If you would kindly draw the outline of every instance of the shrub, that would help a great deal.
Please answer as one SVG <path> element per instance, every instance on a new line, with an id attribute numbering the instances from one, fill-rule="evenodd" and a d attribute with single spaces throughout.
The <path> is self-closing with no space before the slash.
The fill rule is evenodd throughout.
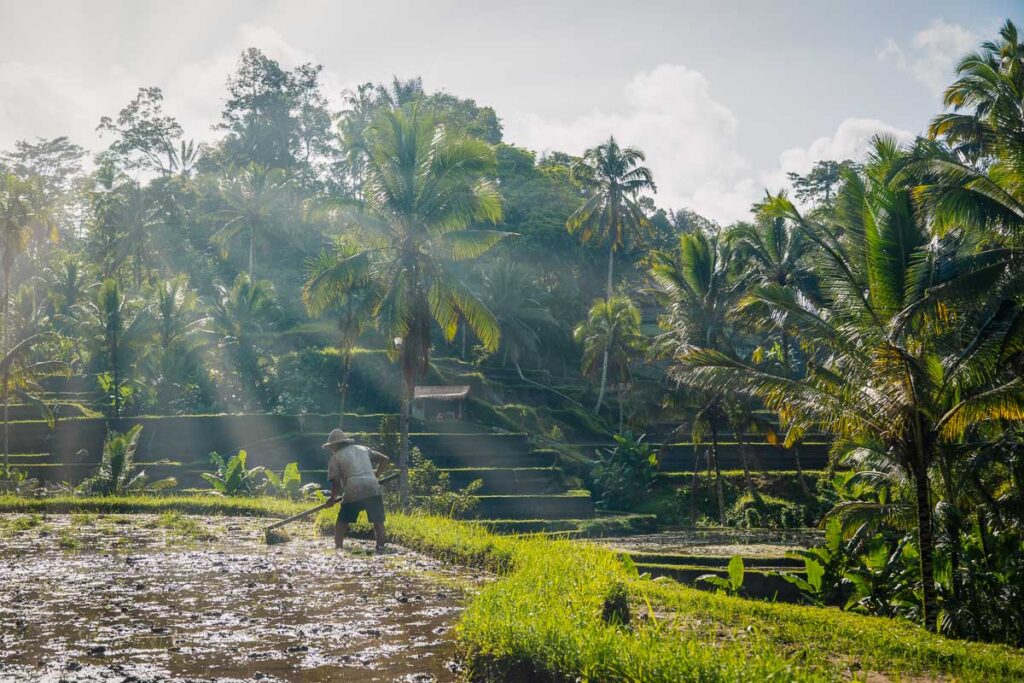
<path id="1" fill-rule="evenodd" d="M 302 484 L 297 462 L 287 464 L 280 476 L 271 470 L 264 470 L 267 485 L 266 490 L 271 495 L 294 501 L 309 498 L 315 492 L 319 490 L 319 485 L 315 483 Z"/>
<path id="2" fill-rule="evenodd" d="M 804 527 L 811 523 L 810 514 L 805 506 L 789 501 L 762 495 L 760 501 L 756 500 L 748 493 L 739 498 L 727 512 L 726 521 L 728 525 L 743 528 L 793 528 Z"/>
<path id="3" fill-rule="evenodd" d="M 457 518 L 470 516 L 479 504 L 479 500 L 475 494 L 482 486 L 482 481 L 476 479 L 463 489 L 458 491 L 452 491 L 448 474 L 442 471 L 431 461 L 423 456 L 418 448 L 413 447 L 410 452 L 409 487 L 410 501 L 413 508 L 420 511 L 440 516 Z M 400 438 L 397 421 L 393 415 L 385 415 L 380 419 L 375 445 L 377 449 L 390 456 L 397 463 L 397 456 L 400 446 Z M 400 509 L 399 493 L 393 489 L 385 493 L 386 503 L 393 509 Z"/>
<path id="4" fill-rule="evenodd" d="M 37 492 L 40 488 L 39 480 L 28 478 L 26 473 L 22 470 L 0 464 L 0 493 L 7 493 L 19 495 L 29 495 Z"/>
<path id="5" fill-rule="evenodd" d="M 610 449 L 605 449 L 601 459 L 594 470 L 594 486 L 597 497 L 597 505 L 605 509 L 630 510 L 648 495 L 654 483 L 657 473 L 657 460 L 654 448 L 645 442 L 645 437 L 634 438 L 632 434 L 614 435 L 616 445 Z"/>
<path id="6" fill-rule="evenodd" d="M 246 464 L 247 454 L 245 450 L 241 450 L 226 462 L 217 452 L 210 453 L 210 461 L 218 467 L 216 473 L 202 473 L 201 476 L 210 483 L 214 490 L 219 494 L 235 496 L 251 496 L 260 495 L 266 487 L 266 478 L 260 476 L 266 469 L 261 466 L 247 469 Z"/>
<path id="7" fill-rule="evenodd" d="M 459 518 L 470 517 L 479 504 L 479 499 L 476 494 L 482 486 L 482 480 L 475 480 L 461 490 L 452 490 L 448 474 L 442 471 L 431 461 L 423 456 L 419 449 L 414 447 L 410 453 L 409 485 L 410 503 L 415 510 L 442 517 Z M 395 510 L 400 507 L 398 492 L 393 490 L 386 493 L 388 506 Z"/>
<path id="8" fill-rule="evenodd" d="M 142 431 L 142 425 L 136 425 L 126 433 L 109 432 L 104 442 L 101 462 L 96 473 L 84 481 L 78 488 L 79 492 L 88 495 L 117 495 L 160 491 L 176 486 L 178 481 L 171 476 L 151 483 L 143 470 L 136 473 L 134 458 Z"/>

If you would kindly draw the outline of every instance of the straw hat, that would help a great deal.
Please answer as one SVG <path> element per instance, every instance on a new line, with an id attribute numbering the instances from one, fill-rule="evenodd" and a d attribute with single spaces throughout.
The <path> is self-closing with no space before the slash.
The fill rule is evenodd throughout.
<path id="1" fill-rule="evenodd" d="M 323 449 L 330 449 L 334 446 L 348 445 L 356 442 L 351 438 L 342 429 L 337 428 L 332 430 L 328 438 L 327 442 L 322 445 Z"/>

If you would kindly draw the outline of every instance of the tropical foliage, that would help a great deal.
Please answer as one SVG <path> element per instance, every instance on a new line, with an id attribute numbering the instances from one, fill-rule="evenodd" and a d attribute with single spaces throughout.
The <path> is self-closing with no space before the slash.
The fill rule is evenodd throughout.
<path id="1" fill-rule="evenodd" d="M 78 490 L 85 494 L 110 496 L 162 491 L 176 486 L 177 482 L 173 476 L 151 482 L 143 470 L 138 469 L 134 460 L 141 436 L 143 426 L 137 425 L 124 434 L 112 433 L 105 440 L 100 464 L 95 474 L 81 483 Z"/>

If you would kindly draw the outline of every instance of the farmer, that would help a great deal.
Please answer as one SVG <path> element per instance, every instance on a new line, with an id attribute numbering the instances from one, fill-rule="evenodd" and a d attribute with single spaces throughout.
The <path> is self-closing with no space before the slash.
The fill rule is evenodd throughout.
<path id="1" fill-rule="evenodd" d="M 342 548 L 350 524 L 356 521 L 360 511 L 366 510 L 368 519 L 374 526 L 377 552 L 383 552 L 385 545 L 385 516 L 381 486 L 377 478 L 381 470 L 392 462 L 386 455 L 362 445 L 358 445 L 342 429 L 334 429 L 323 447 L 332 453 L 328 467 L 328 477 L 331 483 L 331 495 L 327 502 L 327 508 L 340 501 L 341 505 L 335 528 L 335 548 Z"/>

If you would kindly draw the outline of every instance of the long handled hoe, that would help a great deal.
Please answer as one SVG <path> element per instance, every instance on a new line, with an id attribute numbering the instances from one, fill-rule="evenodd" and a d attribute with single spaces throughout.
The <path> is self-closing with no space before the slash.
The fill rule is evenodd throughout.
<path id="1" fill-rule="evenodd" d="M 308 517 L 328 507 L 327 503 L 323 503 L 312 508 L 305 510 L 285 519 L 275 522 L 264 529 L 265 540 L 269 543 L 273 542 L 274 536 L 273 531 L 288 524 Z M 379 483 L 384 484 L 397 478 L 400 473 L 394 472 L 379 479 Z"/>

